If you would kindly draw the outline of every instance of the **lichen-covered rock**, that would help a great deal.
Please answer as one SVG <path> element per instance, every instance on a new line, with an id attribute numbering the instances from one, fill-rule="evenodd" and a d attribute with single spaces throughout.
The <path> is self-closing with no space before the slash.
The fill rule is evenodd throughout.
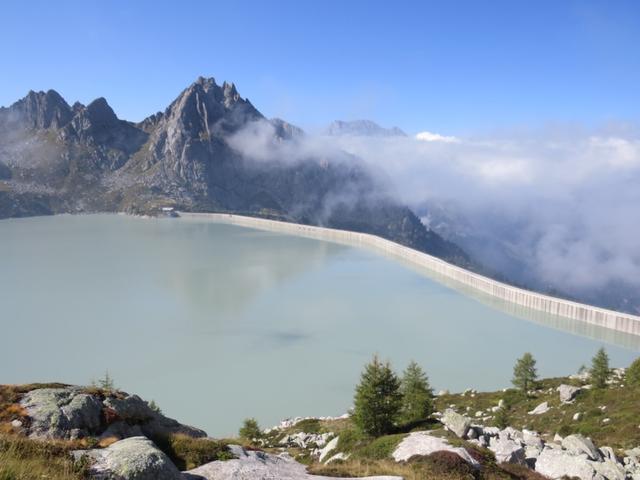
<path id="1" fill-rule="evenodd" d="M 545 449 L 537 458 L 535 466 L 535 470 L 539 473 L 552 479 L 558 479 L 564 477 L 576 477 L 582 480 L 592 480 L 595 474 L 593 463 L 583 456 L 576 456 L 565 451 L 554 449 Z"/>
<path id="2" fill-rule="evenodd" d="M 578 393 L 583 389 L 570 385 L 562 384 L 557 389 L 559 393 L 560 401 L 564 403 L 568 403 L 573 401 Z"/>
<path id="3" fill-rule="evenodd" d="M 440 420 L 445 426 L 449 430 L 461 438 L 465 437 L 469 430 L 472 422 L 470 418 L 464 416 L 457 413 L 451 409 L 447 409 L 444 414 Z"/>
<path id="4" fill-rule="evenodd" d="M 540 437 L 536 432 L 530 431 L 526 429 L 522 431 L 522 440 L 526 446 L 534 447 L 540 450 L 542 450 L 544 443 Z"/>
<path id="5" fill-rule="evenodd" d="M 596 473 L 608 480 L 625 480 L 626 476 L 624 467 L 616 461 L 608 459 L 603 460 L 605 461 L 599 462 L 593 462 L 594 470 L 595 468 Z"/>
<path id="6" fill-rule="evenodd" d="M 538 415 L 543 414 L 549 411 L 550 409 L 548 402 L 545 401 L 537 406 L 531 411 L 528 412 L 529 415 Z"/>
<path id="7" fill-rule="evenodd" d="M 114 443 L 105 449 L 97 449 L 84 452 L 76 452 L 76 457 L 87 456 L 90 462 L 89 477 L 96 480 L 178 480 L 182 478 L 178 469 L 165 454 L 156 447 L 154 443 L 144 437 L 132 437 Z"/>
<path id="8" fill-rule="evenodd" d="M 438 451 L 447 451 L 455 453 L 472 466 L 479 467 L 479 463 L 464 448 L 451 446 L 445 439 L 433 436 L 425 432 L 412 432 L 401 441 L 392 454 L 395 462 L 406 461 L 415 456 L 425 456 Z"/>
<path id="9" fill-rule="evenodd" d="M 274 455 L 256 451 L 246 451 L 242 449 L 236 448 L 232 450 L 239 458 L 223 461 L 215 461 L 201 466 L 183 474 L 183 479 L 196 480 L 255 480 L 259 479 L 270 480 L 325 480 L 335 478 L 331 477 L 310 475 L 306 470 L 305 466 L 297 462 L 286 454 Z M 391 476 L 378 476 L 374 477 L 363 477 L 370 480 L 402 480 L 401 477 Z"/>
<path id="10" fill-rule="evenodd" d="M 488 447 L 495 455 L 497 463 L 511 463 L 515 464 L 526 465 L 526 458 L 525 451 L 521 444 L 513 440 L 492 437 Z"/>
<path id="11" fill-rule="evenodd" d="M 598 461 L 602 460 L 602 456 L 591 440 L 579 434 L 570 435 L 562 439 L 562 447 L 570 453 L 574 455 L 586 454 L 587 457 L 592 460 Z"/>
<path id="12" fill-rule="evenodd" d="M 206 437 L 206 431 L 182 424 L 152 409 L 146 402 L 136 395 L 130 395 L 124 392 L 105 393 L 101 392 L 90 392 L 82 387 L 71 387 L 35 389 L 25 394 L 20 402 L 30 420 L 27 432 L 31 438 L 60 439 L 70 439 L 94 436 L 103 438 L 113 436 L 121 439 L 133 436 L 144 435 L 148 437 L 155 437 L 173 434 L 183 434 L 195 438 Z"/>
<path id="13" fill-rule="evenodd" d="M 76 438 L 96 434 L 101 426 L 101 419 L 102 405 L 100 400 L 91 395 L 84 393 L 78 387 L 69 387 L 65 388 L 49 388 L 33 390 L 25 394 L 20 403 L 27 413 L 30 419 L 29 435 L 33 438 Z"/>

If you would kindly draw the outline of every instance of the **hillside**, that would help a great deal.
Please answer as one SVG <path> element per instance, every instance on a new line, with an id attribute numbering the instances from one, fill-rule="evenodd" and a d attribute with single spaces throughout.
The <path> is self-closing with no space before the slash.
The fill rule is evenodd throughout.
<path id="1" fill-rule="evenodd" d="M 373 438 L 361 432 L 349 415 L 333 418 L 296 418 L 267 430 L 241 431 L 243 438 L 212 439 L 202 431 L 165 417 L 156 405 L 106 385 L 99 387 L 76 387 L 60 384 L 0 385 L 0 478 L 15 480 L 38 478 L 43 474 L 52 479 L 113 478 L 128 480 L 149 478 L 207 480 L 275 478 L 288 479 L 340 478 L 376 475 L 378 480 L 477 479 L 527 479 L 562 478 L 634 480 L 640 475 L 640 413 L 636 407 L 640 384 L 625 369 L 613 370 L 606 388 L 594 388 L 588 374 L 540 380 L 528 394 L 515 390 L 482 393 L 471 390 L 455 394 L 440 392 L 434 399 L 434 412 L 429 418 L 407 425 L 398 425 L 395 432 Z"/>

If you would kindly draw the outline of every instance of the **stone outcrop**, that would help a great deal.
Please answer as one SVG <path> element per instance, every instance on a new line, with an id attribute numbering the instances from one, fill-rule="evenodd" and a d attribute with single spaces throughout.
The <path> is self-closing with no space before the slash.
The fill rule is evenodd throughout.
<path id="1" fill-rule="evenodd" d="M 247 451 L 237 446 L 233 451 L 237 458 L 233 460 L 217 461 L 206 464 L 183 474 L 185 480 L 244 480 L 267 479 L 294 480 L 326 480 L 334 477 L 317 476 L 308 474 L 305 466 L 292 459 L 288 454 L 274 455 L 257 451 Z M 373 477 L 363 477 L 372 480 L 402 480 L 401 477 L 389 476 L 377 476 Z"/>
<path id="2" fill-rule="evenodd" d="M 122 392 L 102 393 L 98 392 L 90 393 L 81 387 L 35 389 L 25 394 L 20 402 L 29 419 L 28 434 L 31 438 L 54 439 L 72 439 L 90 436 L 103 438 L 114 437 L 121 439 L 141 435 L 153 437 L 179 433 L 193 437 L 205 437 L 206 433 L 199 429 L 182 424 L 155 411 L 140 397 Z"/>
<path id="3" fill-rule="evenodd" d="M 528 412 L 529 415 L 538 415 L 543 414 L 549 411 L 551 407 L 547 404 L 549 403 L 545 401 L 534 408 L 532 411 Z"/>
<path id="4" fill-rule="evenodd" d="M 467 417 L 457 413 L 451 409 L 447 409 L 440 420 L 446 428 L 452 432 L 460 438 L 464 438 L 467 434 L 471 426 L 471 419 Z"/>
<path id="5" fill-rule="evenodd" d="M 526 459 L 525 450 L 520 442 L 504 438 L 492 438 L 489 444 L 489 448 L 495 455 L 497 463 L 511 463 L 525 465 L 526 463 Z"/>
<path id="6" fill-rule="evenodd" d="M 426 456 L 438 451 L 446 451 L 454 453 L 471 465 L 478 468 L 480 464 L 470 455 L 468 451 L 461 447 L 453 447 L 444 439 L 433 436 L 426 432 L 412 432 L 401 441 L 392 454 L 393 458 L 398 462 L 403 461 L 407 461 L 415 456 Z"/>
<path id="7" fill-rule="evenodd" d="M 602 456 L 596 448 L 591 440 L 581 435 L 577 434 L 575 435 L 570 435 L 562 439 L 562 447 L 573 455 L 586 455 L 588 459 L 598 461 L 602 460 Z"/>
<path id="8" fill-rule="evenodd" d="M 90 463 L 89 476 L 94 479 L 99 480 L 179 480 L 183 478 L 180 472 L 167 456 L 155 446 L 153 442 L 144 437 L 133 437 L 113 443 L 108 448 L 74 452 L 76 459 L 86 457 Z"/>
<path id="9" fill-rule="evenodd" d="M 560 401 L 563 403 L 569 403 L 573 401 L 577 395 L 582 389 L 580 387 L 570 386 L 572 385 L 561 384 L 557 389 L 559 393 Z"/>
<path id="10" fill-rule="evenodd" d="M 102 402 L 94 396 L 82 392 L 80 388 L 70 387 L 72 388 L 53 388 L 39 389 L 26 393 L 20 403 L 30 419 L 29 435 L 33 438 L 42 438 L 46 439 L 61 438 L 69 439 L 85 437 L 99 433 L 102 422 Z"/>

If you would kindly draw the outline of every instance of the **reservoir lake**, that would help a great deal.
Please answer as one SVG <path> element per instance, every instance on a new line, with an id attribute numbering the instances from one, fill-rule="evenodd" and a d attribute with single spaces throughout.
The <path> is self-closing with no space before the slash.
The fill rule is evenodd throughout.
<path id="1" fill-rule="evenodd" d="M 0 383 L 59 382 L 85 385 L 109 372 L 118 388 L 156 402 L 165 414 L 219 436 L 235 434 L 245 417 L 256 417 L 265 428 L 286 417 L 339 415 L 351 408 L 353 392 L 363 366 L 375 354 L 391 361 L 398 373 L 414 358 L 426 371 L 435 390 L 494 389 L 509 387 L 514 361 L 529 350 L 538 361 L 538 372 L 543 377 L 569 375 L 587 364 L 600 346 L 606 347 L 612 366 L 626 366 L 640 354 L 640 338 L 512 307 L 452 285 L 372 251 L 345 245 L 193 219 L 149 219 L 115 215 L 63 215 L 0 221 Z"/>

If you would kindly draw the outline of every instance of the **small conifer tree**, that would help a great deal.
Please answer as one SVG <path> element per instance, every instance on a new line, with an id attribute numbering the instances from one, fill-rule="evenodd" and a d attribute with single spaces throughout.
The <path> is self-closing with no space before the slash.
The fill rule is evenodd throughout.
<path id="1" fill-rule="evenodd" d="M 243 421 L 243 424 L 239 431 L 239 436 L 244 439 L 250 441 L 262 438 L 262 432 L 256 419 L 254 418 L 248 418 Z"/>
<path id="2" fill-rule="evenodd" d="M 606 388 L 611 371 L 609 365 L 609 358 L 604 348 L 600 348 L 592 360 L 592 364 L 590 372 L 591 380 L 594 387 L 599 389 Z"/>
<path id="3" fill-rule="evenodd" d="M 527 352 L 519 359 L 517 361 L 514 367 L 512 383 L 515 387 L 520 389 L 525 393 L 534 385 L 537 378 L 536 361 L 531 354 L 532 353 Z"/>
<path id="4" fill-rule="evenodd" d="M 627 370 L 626 375 L 626 383 L 631 386 L 640 387 L 640 357 L 633 362 Z"/>
<path id="5" fill-rule="evenodd" d="M 104 377 L 98 380 L 97 386 L 101 389 L 105 391 L 110 392 L 116 390 L 115 384 L 113 379 L 108 370 L 106 371 L 105 372 Z"/>
<path id="6" fill-rule="evenodd" d="M 360 382 L 356 389 L 354 401 L 354 410 L 352 418 L 356 426 L 364 433 L 375 436 L 380 436 L 392 432 L 399 417 L 402 401 L 402 396 L 400 392 L 400 381 L 388 362 L 383 363 L 375 355 L 371 362 L 365 366 Z"/>
<path id="7" fill-rule="evenodd" d="M 411 361 L 403 374 L 401 382 L 402 405 L 401 412 L 401 418 L 402 422 L 407 424 L 423 420 L 429 417 L 433 410 L 433 404 L 432 400 L 433 394 L 427 376 L 421 367 L 416 362 Z"/>

